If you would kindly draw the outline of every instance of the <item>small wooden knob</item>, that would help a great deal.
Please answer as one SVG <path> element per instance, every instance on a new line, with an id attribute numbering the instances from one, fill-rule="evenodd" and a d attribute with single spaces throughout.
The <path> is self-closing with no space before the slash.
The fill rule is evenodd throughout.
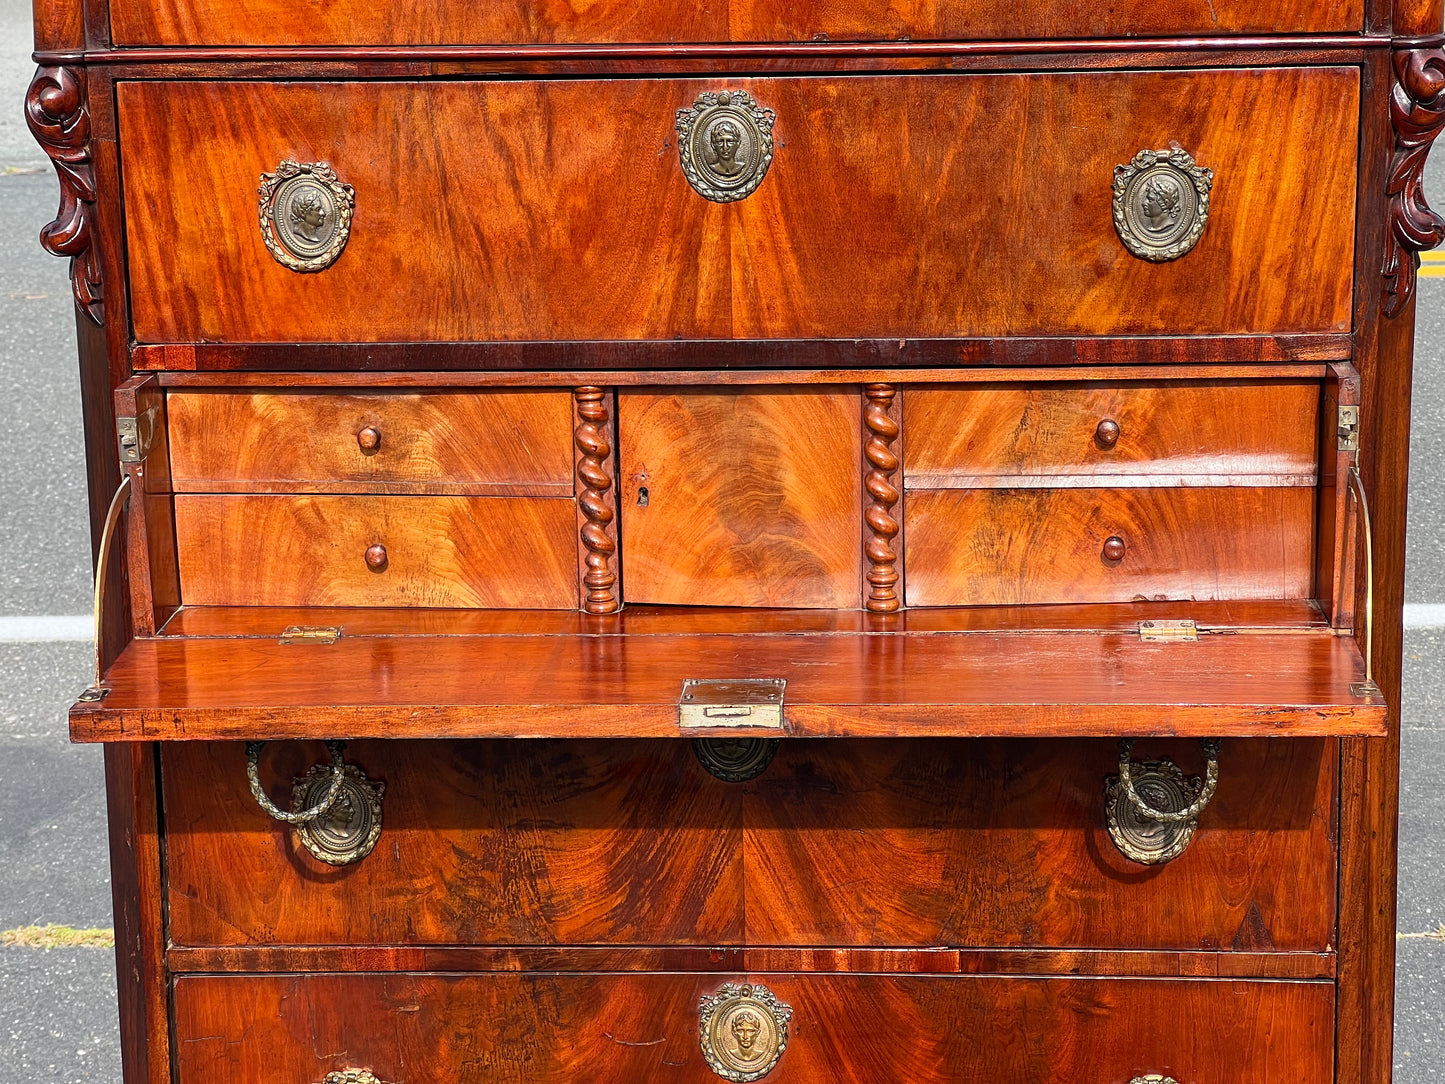
<path id="1" fill-rule="evenodd" d="M 1124 540 L 1118 536 L 1110 536 L 1104 543 L 1102 550 L 1102 556 L 1107 561 L 1116 563 L 1122 560 L 1125 555 L 1126 547 Z"/>
<path id="2" fill-rule="evenodd" d="M 381 544 L 373 544 L 366 549 L 364 556 L 365 562 L 368 568 L 375 572 L 383 571 L 387 567 L 388 555 L 385 546 Z"/>
<path id="3" fill-rule="evenodd" d="M 1095 441 L 1101 448 L 1110 449 L 1115 446 L 1120 436 L 1120 427 L 1113 419 L 1104 419 L 1098 423 L 1095 433 Z"/>
<path id="4" fill-rule="evenodd" d="M 357 433 L 357 443 L 363 453 L 373 453 L 379 449 L 382 437 L 379 429 L 373 426 L 366 426 Z"/>

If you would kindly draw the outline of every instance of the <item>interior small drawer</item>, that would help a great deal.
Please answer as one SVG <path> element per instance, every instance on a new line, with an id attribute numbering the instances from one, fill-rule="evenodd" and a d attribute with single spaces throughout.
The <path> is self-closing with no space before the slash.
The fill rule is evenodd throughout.
<path id="1" fill-rule="evenodd" d="M 523 497 L 177 494 L 173 501 L 181 599 L 188 605 L 247 606 L 392 606 L 572 609 L 578 602 L 578 578 L 575 503 L 570 497 Z"/>
<path id="2" fill-rule="evenodd" d="M 1249 487 L 1210 485 L 1172 488 L 990 488 L 918 490 L 905 495 L 904 532 L 907 540 L 906 601 L 909 606 L 1033 605 L 1167 600 L 1196 601 L 1311 598 L 1314 570 L 1315 489 L 1302 486 Z"/>
<path id="3" fill-rule="evenodd" d="M 352 974 L 182 975 L 174 984 L 177 1084 L 210 1084 L 218 1079 L 276 1084 L 315 1084 L 331 1072 L 363 1069 L 385 1084 L 477 1084 L 488 1081 L 572 1084 L 581 1080 L 713 1084 L 722 1079 L 809 1082 L 907 1081 L 911 1084 L 950 1084 L 974 1080 L 1100 1082 L 1163 1081 L 1166 1075 L 1181 1084 L 1323 1084 L 1333 1078 L 1334 984 L 1302 982 L 781 974 Z"/>
<path id="4" fill-rule="evenodd" d="M 573 490 L 572 403 L 568 391 L 509 389 L 465 392 L 343 393 L 294 391 L 172 390 L 166 400 L 171 477 L 177 492 L 213 492 L 240 487 L 248 491 L 412 491 L 443 488 L 449 492 L 570 496 Z"/>
<path id="5" fill-rule="evenodd" d="M 1068 477 L 1104 479 L 1119 475 L 1148 478 L 1155 485 L 1181 484 L 1195 477 L 1265 480 L 1268 484 L 1312 484 L 1316 476 L 1320 387 L 1317 381 L 1174 381 L 1166 382 L 999 384 L 968 387 L 918 385 L 903 397 L 905 444 L 904 478 L 906 488 L 956 488 L 1005 484 L 998 479 Z"/>

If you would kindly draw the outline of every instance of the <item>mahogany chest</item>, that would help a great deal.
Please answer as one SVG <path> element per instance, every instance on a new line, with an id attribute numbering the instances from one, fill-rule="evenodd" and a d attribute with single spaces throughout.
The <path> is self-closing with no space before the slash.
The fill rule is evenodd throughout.
<path id="1" fill-rule="evenodd" d="M 41 243 L 73 263 L 96 557 L 97 674 L 69 714 L 74 740 L 105 743 L 126 1084 L 471 1084 L 484 1081 L 1073 1082 L 1107 1084 L 1385 1084 L 1390 1078 L 1404 518 L 1416 255 L 1445 237 L 1420 188 L 1425 156 L 1445 121 L 1441 0 L 1043 0 L 408 3 L 399 0 L 36 0 L 36 72 L 26 116 L 60 175 L 61 207 Z"/>

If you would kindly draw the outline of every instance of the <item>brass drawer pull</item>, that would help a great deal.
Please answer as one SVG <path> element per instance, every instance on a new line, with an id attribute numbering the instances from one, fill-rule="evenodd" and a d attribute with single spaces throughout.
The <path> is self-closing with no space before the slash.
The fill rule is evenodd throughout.
<path id="1" fill-rule="evenodd" d="M 352 864 L 370 854 L 381 834 L 384 783 L 370 780 L 358 767 L 344 763 L 345 741 L 324 741 L 332 763 L 313 765 L 304 776 L 293 780 L 292 812 L 283 812 L 267 796 L 259 781 L 258 762 L 264 741 L 247 742 L 247 775 L 252 795 L 265 813 L 278 821 L 292 825 L 302 846 L 318 860 L 337 866 Z"/>
<path id="2" fill-rule="evenodd" d="M 378 543 L 370 546 L 365 550 L 364 559 L 367 566 L 372 572 L 382 572 L 388 567 L 388 553 L 384 545 Z"/>
<path id="3" fill-rule="evenodd" d="M 1122 538 L 1116 535 L 1108 538 L 1104 543 L 1102 549 L 1102 558 L 1111 563 L 1117 563 L 1123 560 L 1126 554 L 1126 544 Z"/>
<path id="4" fill-rule="evenodd" d="M 1196 166 L 1193 158 L 1175 143 L 1161 150 L 1140 150 L 1128 164 L 1116 166 L 1113 184 L 1113 216 L 1116 230 L 1124 246 L 1135 256 L 1153 262 L 1174 260 L 1188 253 L 1200 239 L 1207 223 L 1213 176 L 1212 170 Z"/>
<path id="5" fill-rule="evenodd" d="M 1115 447 L 1121 434 L 1120 427 L 1116 421 L 1106 418 L 1098 423 L 1095 432 L 1094 438 L 1099 447 L 1107 450 Z"/>
<path id="6" fill-rule="evenodd" d="M 345 742 L 328 740 L 323 743 L 331 757 L 330 774 L 330 785 L 311 807 L 288 813 L 276 806 L 266 793 L 259 780 L 259 758 L 266 741 L 251 741 L 246 744 L 247 774 L 251 793 L 263 811 L 272 818 L 281 822 L 294 825 L 309 821 L 326 814 L 339 797 L 344 782 L 346 765 L 344 760 Z"/>
<path id="7" fill-rule="evenodd" d="M 378 428 L 368 425 L 360 430 L 357 434 L 357 444 L 363 454 L 370 455 L 378 451 L 382 441 L 382 435 Z"/>
<path id="8" fill-rule="evenodd" d="M 1137 764 L 1131 760 L 1134 739 L 1125 738 L 1119 742 L 1119 774 L 1106 780 L 1106 818 L 1109 832 L 1117 848 L 1130 860 L 1147 865 L 1163 864 L 1179 856 L 1190 845 L 1198 826 L 1198 819 L 1216 793 L 1219 779 L 1219 739 L 1202 739 L 1200 744 L 1207 762 L 1204 779 L 1188 778 L 1171 760 L 1148 761 Z"/>
<path id="9" fill-rule="evenodd" d="M 684 174 L 695 191 L 710 201 L 724 203 L 742 200 L 758 189 L 773 159 L 772 131 L 775 118 L 773 111 L 763 108 L 744 90 L 700 93 L 691 108 L 677 111 L 676 128 L 679 138 L 679 153 Z"/>
<path id="10" fill-rule="evenodd" d="M 786 1049 L 792 1008 L 782 1002 L 766 987 L 759 984 L 740 984 L 726 983 L 713 994 L 702 998 L 699 1007 L 699 1038 L 705 1060 L 714 1073 L 726 1080 L 742 1084 L 761 1079 L 775 1067 Z"/>

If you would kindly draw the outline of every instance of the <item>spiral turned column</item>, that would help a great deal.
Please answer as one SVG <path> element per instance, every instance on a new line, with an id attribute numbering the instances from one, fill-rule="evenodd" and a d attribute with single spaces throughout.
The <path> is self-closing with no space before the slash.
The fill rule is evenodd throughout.
<path id="1" fill-rule="evenodd" d="M 894 540 L 900 532 L 900 524 L 892 513 L 901 495 L 892 480 L 900 465 L 899 458 L 891 447 L 901 431 L 892 414 L 897 390 L 890 384 L 869 384 L 865 386 L 864 421 L 867 434 L 864 451 L 867 468 L 864 479 L 866 528 L 864 552 L 868 562 L 866 577 L 869 588 L 866 606 L 869 611 L 884 613 L 900 610 L 901 602 L 897 589 L 899 578 Z"/>
<path id="2" fill-rule="evenodd" d="M 576 453 L 575 476 L 582 556 L 581 608 L 587 613 L 604 614 L 616 612 L 620 606 L 617 588 L 618 578 L 612 564 L 616 551 L 616 492 L 609 464 L 613 453 L 612 426 L 606 392 L 601 387 L 582 387 L 574 389 L 575 422 L 574 441 Z"/>

